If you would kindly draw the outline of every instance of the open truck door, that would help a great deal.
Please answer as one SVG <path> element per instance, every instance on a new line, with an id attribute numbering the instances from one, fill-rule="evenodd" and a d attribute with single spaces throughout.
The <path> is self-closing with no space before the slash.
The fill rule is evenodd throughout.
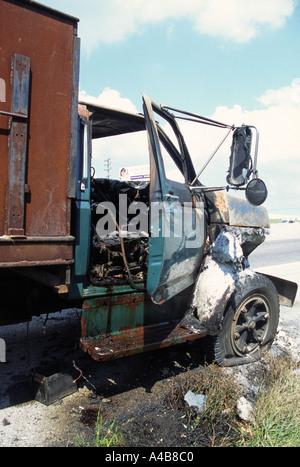
<path id="1" fill-rule="evenodd" d="M 205 228 L 204 205 L 200 194 L 192 195 L 188 185 L 188 172 L 184 151 L 184 141 L 177 124 L 170 113 L 164 110 L 144 95 L 143 100 L 143 106 L 150 151 L 150 228 L 147 290 L 155 304 L 161 304 L 173 297 L 195 283 L 199 268 L 202 261 L 205 241 Z M 171 162 L 183 180 L 177 182 L 171 171 L 170 178 L 166 169 Z M 172 136 L 168 137 L 162 128 L 170 124 Z M 162 127 L 156 121 L 157 117 L 162 118 Z"/>

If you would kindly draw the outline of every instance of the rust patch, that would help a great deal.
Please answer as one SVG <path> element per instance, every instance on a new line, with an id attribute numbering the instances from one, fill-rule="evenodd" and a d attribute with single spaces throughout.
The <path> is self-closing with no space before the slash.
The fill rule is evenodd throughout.
<path id="1" fill-rule="evenodd" d="M 86 318 L 82 313 L 81 320 L 81 338 L 85 337 L 86 336 L 87 326 Z"/>
<path id="2" fill-rule="evenodd" d="M 0 267 L 13 266 L 39 265 L 54 264 L 64 264 L 73 262 L 73 245 L 72 241 L 68 242 L 35 242 L 27 241 L 13 240 L 10 242 L 0 242 Z"/>
<path id="3" fill-rule="evenodd" d="M 83 309 L 88 310 L 95 308 L 99 308 L 115 306 L 128 306 L 129 309 L 134 311 L 138 307 L 140 303 L 146 302 L 146 294 L 138 294 L 128 293 L 130 294 L 116 295 L 110 295 L 102 297 L 98 297 L 91 300 L 86 300 L 83 305 Z M 109 288 L 108 291 L 109 294 Z"/>
<path id="4" fill-rule="evenodd" d="M 78 114 L 82 117 L 87 119 L 88 121 L 89 119 L 89 113 L 87 109 L 86 105 L 79 104 L 78 107 Z"/>
<path id="5" fill-rule="evenodd" d="M 229 224 L 229 211 L 227 197 L 225 193 L 218 191 L 214 192 L 208 193 L 205 194 L 207 201 L 208 208 L 210 215 L 210 223 L 216 223 Z"/>
<path id="6" fill-rule="evenodd" d="M 95 361 L 106 361 L 132 355 L 138 353 L 162 348 L 198 339 L 207 335 L 204 331 L 200 334 L 187 327 L 180 323 L 154 325 L 150 326 L 136 326 L 138 327 L 125 330 L 115 335 L 106 335 L 96 338 L 80 338 L 80 346 L 82 350 L 90 355 Z"/>

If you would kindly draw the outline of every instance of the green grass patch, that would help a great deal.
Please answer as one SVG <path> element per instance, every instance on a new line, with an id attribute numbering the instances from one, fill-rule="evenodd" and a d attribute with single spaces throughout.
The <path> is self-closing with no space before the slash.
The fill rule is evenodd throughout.
<path id="1" fill-rule="evenodd" d="M 114 421 L 110 423 L 104 422 L 99 410 L 95 427 L 95 431 L 94 438 L 92 443 L 85 443 L 78 435 L 75 440 L 75 445 L 78 447 L 98 447 L 107 448 L 118 447 L 122 447 L 123 445 L 122 435 L 119 428 Z"/>
<path id="2" fill-rule="evenodd" d="M 300 376 L 297 364 L 288 356 L 277 358 L 268 358 L 268 368 L 263 374 L 260 383 L 260 391 L 257 397 L 255 407 L 256 409 L 255 420 L 247 429 L 242 439 L 242 444 L 248 447 L 300 447 L 300 394 L 299 390 Z"/>

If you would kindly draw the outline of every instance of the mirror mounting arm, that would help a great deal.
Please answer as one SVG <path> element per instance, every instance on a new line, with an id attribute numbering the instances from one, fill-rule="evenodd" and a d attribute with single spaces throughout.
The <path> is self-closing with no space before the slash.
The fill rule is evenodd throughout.
<path id="1" fill-rule="evenodd" d="M 235 126 L 231 126 L 229 130 L 225 137 L 222 140 L 215 150 L 204 165 L 199 172 L 193 181 L 192 180 L 191 186 L 194 186 L 196 182 L 199 178 L 200 176 L 203 172 L 210 162 L 214 157 L 227 138 L 233 130 Z"/>
<path id="2" fill-rule="evenodd" d="M 255 126 L 249 126 L 249 128 L 254 129 L 256 133 L 256 140 L 254 157 L 253 164 L 253 168 L 252 172 L 253 174 L 252 178 L 258 178 L 258 172 L 257 168 L 258 160 L 258 156 L 259 140 L 260 136 L 258 130 Z"/>

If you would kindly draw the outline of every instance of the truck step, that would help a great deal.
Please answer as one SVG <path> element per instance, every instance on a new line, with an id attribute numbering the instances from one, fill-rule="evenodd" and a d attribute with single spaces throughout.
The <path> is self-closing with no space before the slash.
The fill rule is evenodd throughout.
<path id="1" fill-rule="evenodd" d="M 80 346 L 82 350 L 90 355 L 95 361 L 106 361 L 143 352 L 162 348 L 198 339 L 205 336 L 205 332 L 183 323 L 181 321 L 176 323 L 162 323 L 158 325 L 142 326 L 142 325 L 132 329 L 126 329 L 114 335 L 105 335 L 89 337 L 84 337 L 80 339 Z"/>

